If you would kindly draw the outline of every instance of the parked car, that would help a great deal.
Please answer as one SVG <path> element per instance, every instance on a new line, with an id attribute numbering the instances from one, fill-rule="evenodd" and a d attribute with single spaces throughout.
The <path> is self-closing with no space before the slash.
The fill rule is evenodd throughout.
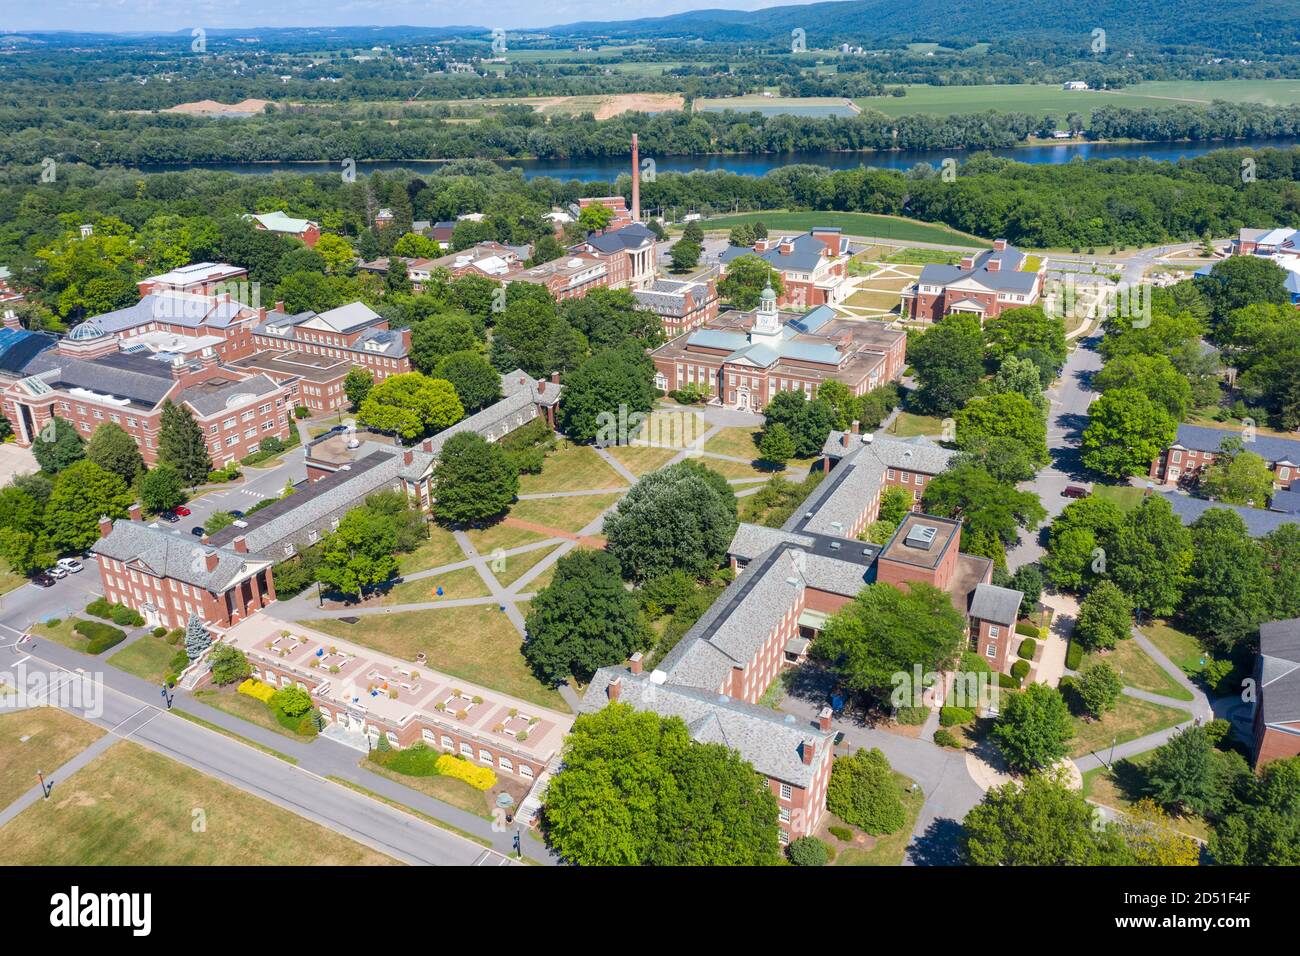
<path id="1" fill-rule="evenodd" d="M 182 517 L 186 517 L 191 515 L 191 509 L 182 505 L 176 507 L 175 510 L 176 514 Z"/>
<path id="2" fill-rule="evenodd" d="M 68 571 L 57 565 L 45 570 L 45 574 L 57 579 L 61 579 L 68 576 Z"/>
<path id="3" fill-rule="evenodd" d="M 228 513 L 233 517 L 237 519 L 241 519 L 245 517 L 245 512 L 241 510 L 235 509 L 231 509 Z"/>
<path id="4" fill-rule="evenodd" d="M 1089 497 L 1090 493 L 1087 489 L 1081 486 L 1073 485 L 1069 485 L 1062 491 L 1062 495 L 1069 498 L 1080 499 Z"/>
<path id="5" fill-rule="evenodd" d="M 57 561 L 57 566 L 70 573 L 77 573 L 84 569 L 81 562 L 73 558 L 62 558 Z"/>
<path id="6" fill-rule="evenodd" d="M 164 511 L 159 516 L 161 519 L 170 523 L 175 523 L 180 520 L 179 516 L 173 511 Z"/>
<path id="7" fill-rule="evenodd" d="M 191 529 L 191 534 L 196 537 L 202 537 L 206 534 L 206 530 L 201 526 L 196 526 Z"/>
<path id="8" fill-rule="evenodd" d="M 33 575 L 32 583 L 39 587 L 46 588 L 52 587 L 56 583 L 53 577 L 43 572 Z"/>

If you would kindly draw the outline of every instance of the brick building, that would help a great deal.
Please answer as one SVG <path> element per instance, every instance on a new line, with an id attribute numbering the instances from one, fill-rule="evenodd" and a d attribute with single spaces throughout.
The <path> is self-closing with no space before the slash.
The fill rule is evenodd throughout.
<path id="1" fill-rule="evenodd" d="M 215 627 L 228 627 L 248 618 L 276 599 L 270 561 L 248 554 L 240 538 L 227 548 L 198 543 L 176 530 L 141 523 L 138 505 L 133 507 L 132 520 L 100 519 L 101 538 L 90 547 L 98 563 L 105 599 L 136 609 L 151 627 L 184 627 L 192 613 Z"/>
<path id="2" fill-rule="evenodd" d="M 170 291 L 188 293 L 200 296 L 218 296 L 231 290 L 231 284 L 247 279 L 247 269 L 223 263 L 202 262 L 180 267 L 169 272 L 144 279 L 136 284 L 142 299 L 152 294 Z"/>
<path id="3" fill-rule="evenodd" d="M 999 238 L 992 249 L 964 256 L 958 265 L 927 264 L 916 281 L 902 291 L 901 315 L 916 321 L 935 322 L 950 314 L 975 315 L 981 323 L 1000 314 L 1005 309 L 1024 307 L 1036 304 L 1040 299 L 1046 273 L 1046 260 L 1032 259 Z"/>
<path id="4" fill-rule="evenodd" d="M 13 305 L 24 300 L 25 295 L 11 284 L 12 272 L 6 267 L 0 265 L 0 306 Z"/>
<path id="5" fill-rule="evenodd" d="M 303 242 L 309 247 L 313 247 L 320 238 L 321 232 L 319 224 L 310 220 L 291 217 L 282 211 L 251 215 L 247 217 L 258 230 L 272 232 L 293 237 Z"/>
<path id="6" fill-rule="evenodd" d="M 1257 768 L 1271 760 L 1300 756 L 1300 617 L 1286 620 L 1267 622 L 1260 624 L 1260 650 L 1255 667 L 1255 677 L 1258 694 L 1253 721 L 1253 740 L 1254 762 Z"/>
<path id="7" fill-rule="evenodd" d="M 1195 485 L 1220 453 L 1224 441 L 1243 437 L 1239 431 L 1184 424 L 1179 424 L 1174 443 L 1150 464 L 1149 477 L 1155 484 L 1172 485 Z M 1260 455 L 1274 474 L 1274 489 L 1289 489 L 1300 473 L 1300 439 L 1286 439 L 1263 435 L 1256 435 L 1243 444 L 1243 450 Z"/>
<path id="8" fill-rule="evenodd" d="M 670 338 L 695 330 L 712 322 L 717 318 L 719 300 L 716 288 L 716 273 L 696 279 L 683 281 L 659 278 L 644 288 L 634 290 L 633 294 L 639 307 L 653 311 L 659 316 L 665 334 Z"/>
<path id="9" fill-rule="evenodd" d="M 811 399 L 823 380 L 832 379 L 843 382 L 854 395 L 861 395 L 899 377 L 905 365 L 906 333 L 879 322 L 839 318 L 831 308 L 823 306 L 804 314 L 778 312 L 773 291 L 765 288 L 759 308 L 751 312 L 726 312 L 692 332 L 683 334 L 651 352 L 656 369 L 656 387 L 667 392 L 693 385 L 707 389 L 715 403 L 739 409 L 762 409 L 779 391 L 802 390 Z"/>
<path id="10" fill-rule="evenodd" d="M 808 232 L 797 236 L 761 239 L 751 248 L 730 246 L 721 253 L 720 260 L 724 273 L 731 262 L 744 255 L 756 255 L 782 276 L 783 291 L 778 304 L 801 308 L 839 303 L 848 295 L 847 266 L 850 256 L 850 244 L 839 228 L 817 227 Z"/>
<path id="11" fill-rule="evenodd" d="M 608 276 L 606 286 L 615 289 L 629 288 L 634 290 L 648 288 L 657 278 L 656 248 L 657 236 L 641 222 L 630 221 L 626 224 L 616 227 L 612 224 L 600 233 L 593 233 L 582 242 L 570 247 L 570 251 L 592 256 L 605 263 Z"/>

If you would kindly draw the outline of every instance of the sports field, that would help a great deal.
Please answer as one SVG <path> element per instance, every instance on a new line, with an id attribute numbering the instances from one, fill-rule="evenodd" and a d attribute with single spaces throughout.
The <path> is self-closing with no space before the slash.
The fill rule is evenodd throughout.
<path id="1" fill-rule="evenodd" d="M 724 216 L 707 220 L 701 224 L 705 230 L 729 229 L 737 225 L 761 221 L 769 230 L 796 230 L 805 231 L 817 226 L 840 228 L 848 235 L 881 237 L 907 242 L 923 242 L 975 247 L 988 247 L 992 243 L 950 229 L 946 226 L 902 218 L 854 212 L 822 212 L 808 211 L 794 212 L 771 211 Z"/>

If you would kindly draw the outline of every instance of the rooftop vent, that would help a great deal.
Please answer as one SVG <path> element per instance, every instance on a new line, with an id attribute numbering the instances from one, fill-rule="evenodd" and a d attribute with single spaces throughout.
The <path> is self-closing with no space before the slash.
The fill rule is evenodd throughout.
<path id="1" fill-rule="evenodd" d="M 905 545 L 923 550 L 931 550 L 937 531 L 934 526 L 918 525 L 910 529 L 904 540 Z"/>
<path id="2" fill-rule="evenodd" d="M 833 550 L 839 550 L 841 547 L 841 542 L 837 541 L 830 542 L 830 548 Z"/>

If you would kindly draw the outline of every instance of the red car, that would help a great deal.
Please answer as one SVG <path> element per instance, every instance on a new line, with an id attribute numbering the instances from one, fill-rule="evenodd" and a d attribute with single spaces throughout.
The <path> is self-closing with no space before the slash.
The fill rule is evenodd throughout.
<path id="1" fill-rule="evenodd" d="M 1077 499 L 1081 499 L 1089 497 L 1090 493 L 1086 488 L 1074 485 L 1068 485 L 1062 492 L 1062 496 Z"/>
<path id="2" fill-rule="evenodd" d="M 182 517 L 190 516 L 191 510 L 186 507 L 182 505 L 183 506 L 177 506 L 174 510 L 176 514 Z"/>

